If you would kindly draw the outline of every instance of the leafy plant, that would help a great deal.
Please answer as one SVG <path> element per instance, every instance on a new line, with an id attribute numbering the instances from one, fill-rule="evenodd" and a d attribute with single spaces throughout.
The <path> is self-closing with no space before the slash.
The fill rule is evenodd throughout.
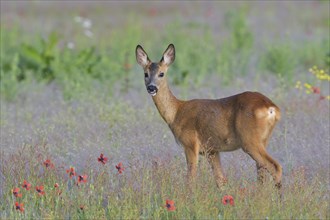
<path id="1" fill-rule="evenodd" d="M 231 31 L 230 35 L 230 39 L 231 49 L 234 50 L 234 53 L 242 52 L 242 51 L 251 49 L 253 45 L 253 34 L 249 27 L 248 26 L 246 17 L 247 10 L 244 8 L 242 8 L 237 11 L 230 11 L 226 13 L 225 18 L 227 28 Z"/>
<path id="2" fill-rule="evenodd" d="M 329 83 L 330 81 L 330 77 L 329 73 L 326 72 L 326 70 L 321 69 L 316 66 L 313 66 L 313 67 L 309 69 L 309 72 L 315 77 L 313 78 L 317 80 L 316 81 L 315 83 L 310 83 L 306 82 L 302 84 L 301 81 L 297 81 L 295 87 L 297 89 L 302 90 L 304 89 L 306 94 L 312 94 L 317 95 L 320 101 L 325 99 L 330 100 L 330 96 L 329 93 L 325 94 L 323 89 L 321 87 L 323 82 Z"/>
<path id="3" fill-rule="evenodd" d="M 244 7 L 237 11 L 230 11 L 225 15 L 226 26 L 230 31 L 230 36 L 221 44 L 220 48 L 220 52 L 217 58 L 217 71 L 222 77 L 222 83 L 226 84 L 230 82 L 233 78 L 239 74 L 244 75 L 247 73 L 247 67 L 250 61 L 251 57 L 251 51 L 253 44 L 254 39 L 253 34 L 248 25 L 246 21 L 246 14 L 247 12 Z"/>
<path id="4" fill-rule="evenodd" d="M 21 74 L 21 70 L 18 65 L 19 61 L 19 56 L 17 53 L 13 58 L 9 70 L 5 71 L 3 70 L 5 69 L 1 68 L 0 79 L 0 86 L 1 96 L 2 96 L 7 100 L 12 100 L 16 97 L 18 89 L 18 85 L 19 77 Z"/>
<path id="5" fill-rule="evenodd" d="M 262 55 L 261 60 L 261 65 L 262 69 L 269 71 L 271 73 L 282 76 L 289 80 L 292 80 L 294 71 L 297 61 L 295 55 L 294 57 L 294 52 L 290 46 L 286 44 L 272 44 L 267 48 L 266 52 Z"/>
<path id="6" fill-rule="evenodd" d="M 48 82 L 52 81 L 55 77 L 53 63 L 55 59 L 58 59 L 59 53 L 58 55 L 57 45 L 59 41 L 58 35 L 54 32 L 49 35 L 48 39 L 41 38 L 40 45 L 36 46 L 29 44 L 22 44 L 21 48 L 20 57 L 20 66 L 23 72 L 28 70 L 32 70 L 35 74 L 38 80 L 44 80 Z"/>

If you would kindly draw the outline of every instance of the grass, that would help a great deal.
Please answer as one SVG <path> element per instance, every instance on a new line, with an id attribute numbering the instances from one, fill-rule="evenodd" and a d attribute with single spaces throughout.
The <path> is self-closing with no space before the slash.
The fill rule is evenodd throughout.
<path id="1" fill-rule="evenodd" d="M 0 161 L 0 219 L 34 219 L 39 218 L 62 219 L 138 219 L 329 219 L 329 167 L 330 161 L 329 142 L 329 82 L 326 78 L 329 74 L 329 25 L 328 1 L 301 2 L 298 7 L 295 1 L 265 3 L 255 2 L 238 4 L 221 2 L 197 3 L 170 3 L 160 2 L 147 4 L 128 2 L 111 2 L 102 4 L 42 2 L 17 4 L 1 1 L 1 28 Z M 174 43 L 177 49 L 175 63 L 169 69 L 170 84 L 174 94 L 181 99 L 226 97 L 247 90 L 257 90 L 271 98 L 282 110 L 282 119 L 275 129 L 267 150 L 283 167 L 283 188 L 281 193 L 275 190 L 271 180 L 261 187 L 256 182 L 256 170 L 254 161 L 241 151 L 221 154 L 223 168 L 229 183 L 221 189 L 217 189 L 209 166 L 202 156 L 199 162 L 199 169 L 197 181 L 191 188 L 187 187 L 185 158 L 182 149 L 176 145 L 172 134 L 159 115 L 143 84 L 143 73 L 136 63 L 134 51 L 137 44 L 143 45 L 152 60 L 157 61 L 169 43 Z M 87 182 L 76 185 L 79 176 L 70 177 L 66 171 L 73 166 L 78 175 L 87 175 Z M 227 195 L 234 197 L 234 206 L 223 204 L 222 198 Z M 174 201 L 175 211 L 166 209 L 166 200 Z M 103 165 L 97 159 L 102 152 L 109 160 Z M 38 195 L 35 186 L 44 186 L 45 195 Z M 26 190 L 21 186 L 25 179 L 32 185 L 30 190 Z M 12 191 L 16 186 L 20 188 L 21 197 L 16 198 Z M 120 175 L 116 167 L 121 161 L 125 169 Z M 24 204 L 24 213 L 16 209 L 15 203 Z M 44 163 L 48 158 L 55 166 L 47 168 Z M 84 24 L 84 20 L 92 22 L 90 26 Z M 43 19 L 36 19 L 35 14 L 41 15 Z"/>
<path id="2" fill-rule="evenodd" d="M 119 161 L 112 157 L 104 164 L 97 161 L 98 156 L 96 153 L 89 158 L 86 167 L 76 168 L 77 176 L 70 178 L 66 170 L 75 166 L 74 162 L 69 164 L 55 163 L 53 167 L 45 167 L 46 158 L 57 159 L 48 154 L 48 146 L 26 146 L 8 158 L 2 158 L 2 174 L 6 176 L 6 180 L 3 186 L 6 190 L 3 204 L 6 208 L 1 213 L 1 218 L 69 218 L 122 218 L 126 219 L 147 218 L 166 219 L 179 218 L 198 219 L 202 218 L 237 219 L 245 218 L 260 219 L 324 219 L 329 215 L 327 202 L 328 200 L 326 182 L 319 174 L 308 180 L 303 168 L 293 170 L 288 175 L 281 195 L 270 184 L 263 187 L 258 186 L 251 176 L 255 176 L 255 170 L 250 168 L 244 171 L 244 175 L 238 181 L 230 171 L 228 176 L 229 184 L 221 190 L 216 189 L 214 182 L 210 180 L 210 169 L 204 159 L 200 161 L 200 172 L 196 183 L 191 188 L 187 187 L 184 177 L 185 172 L 181 159 L 173 159 L 169 161 L 160 159 L 148 162 L 137 160 L 128 164 L 124 164 L 125 170 L 120 174 L 114 165 Z M 226 195 L 231 195 L 234 199 L 234 205 L 224 205 L 220 199 Z M 176 210 L 171 212 L 166 209 L 165 204 L 166 198 L 174 201 Z M 18 186 L 23 195 L 20 199 L 15 197 L 10 189 Z M 15 200 L 24 204 L 24 212 L 17 211 L 14 206 Z M 38 185 L 44 186 L 45 194 L 40 196 L 34 188 Z M 21 186 L 24 179 L 33 185 L 30 190 L 26 190 Z M 78 175 L 88 175 L 86 183 L 77 183 Z M 58 186 L 54 186 L 57 182 Z"/>

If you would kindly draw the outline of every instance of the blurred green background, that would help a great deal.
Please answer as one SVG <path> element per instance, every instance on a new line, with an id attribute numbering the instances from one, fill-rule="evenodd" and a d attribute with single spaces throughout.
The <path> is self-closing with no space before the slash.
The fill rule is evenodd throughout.
<path id="1" fill-rule="evenodd" d="M 170 71 L 174 73 L 169 77 L 172 84 L 189 88 L 199 88 L 206 85 L 212 81 L 224 86 L 229 85 L 238 79 L 248 80 L 253 78 L 279 80 L 289 85 L 293 84 L 295 79 L 303 79 L 307 77 L 306 70 L 314 65 L 329 68 L 329 1 L 181 1 L 139 2 L 127 1 L 1 1 L 1 99 L 13 100 L 26 85 L 45 84 L 55 84 L 67 99 L 83 97 L 94 91 L 112 94 L 114 89 L 124 91 L 143 85 L 134 82 L 142 82 L 142 74 L 135 60 L 135 48 L 137 44 L 142 44 L 153 61 L 157 61 L 169 43 L 175 43 L 177 54 L 177 58 Z"/>

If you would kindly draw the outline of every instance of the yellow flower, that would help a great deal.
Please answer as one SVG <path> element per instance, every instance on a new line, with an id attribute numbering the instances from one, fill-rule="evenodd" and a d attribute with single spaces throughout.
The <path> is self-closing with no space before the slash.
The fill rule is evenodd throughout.
<path id="1" fill-rule="evenodd" d="M 300 89 L 301 89 L 301 82 L 299 81 L 297 81 L 295 87 L 295 88 Z"/>
<path id="2" fill-rule="evenodd" d="M 306 83 L 304 85 L 307 89 L 311 89 L 312 87 L 310 84 Z"/>

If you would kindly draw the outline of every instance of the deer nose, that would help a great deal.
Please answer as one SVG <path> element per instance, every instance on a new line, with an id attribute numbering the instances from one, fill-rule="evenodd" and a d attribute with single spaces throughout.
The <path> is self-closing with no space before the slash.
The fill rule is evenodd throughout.
<path id="1" fill-rule="evenodd" d="M 149 85 L 148 87 L 147 85 L 147 91 L 150 93 L 156 93 L 158 91 L 157 87 L 153 85 Z"/>

